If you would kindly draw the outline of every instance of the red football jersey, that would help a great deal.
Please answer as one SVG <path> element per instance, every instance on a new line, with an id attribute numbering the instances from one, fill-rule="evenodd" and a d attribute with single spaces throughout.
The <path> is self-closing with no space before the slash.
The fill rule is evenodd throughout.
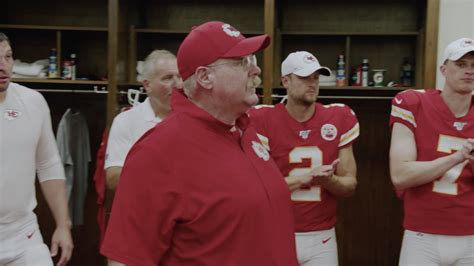
<path id="1" fill-rule="evenodd" d="M 423 185 L 407 189 L 404 194 L 404 206 L 405 212 L 404 227 L 410 230 L 436 234 L 453 235 L 474 235 L 474 182 L 473 169 L 466 161 L 457 165 L 434 181 Z M 474 138 L 474 108 L 470 109 L 469 113 L 463 117 L 456 118 L 445 103 L 438 90 L 422 90 L 418 91 L 410 90 L 398 94 L 392 101 L 392 107 L 390 123 L 391 127 L 395 123 L 400 123 L 406 126 L 414 133 L 417 146 L 417 161 L 430 161 L 450 154 L 460 149 L 467 138 Z"/>
<path id="2" fill-rule="evenodd" d="M 317 103 L 314 116 L 307 121 L 300 123 L 291 117 L 282 103 L 274 106 L 259 106 L 249 111 L 250 118 L 262 141 L 269 150 L 270 154 L 284 176 L 305 174 L 315 167 L 330 164 L 338 157 L 340 149 L 351 145 L 359 135 L 359 125 L 355 114 L 348 106 L 341 104 L 324 105 Z M 330 229 L 336 224 L 336 218 L 337 198 L 328 191 L 319 186 L 313 186 L 306 189 L 299 189 L 293 192 L 291 197 L 294 209 L 296 232 L 306 232 Z"/>

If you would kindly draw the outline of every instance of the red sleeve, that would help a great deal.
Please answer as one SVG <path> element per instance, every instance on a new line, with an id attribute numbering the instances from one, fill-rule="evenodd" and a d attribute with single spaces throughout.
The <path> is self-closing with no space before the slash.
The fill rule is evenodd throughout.
<path id="1" fill-rule="evenodd" d="M 251 124 L 255 129 L 257 133 L 263 135 L 267 137 L 266 124 L 265 122 L 268 117 L 267 114 L 274 108 L 276 108 L 272 105 L 257 105 L 250 109 L 249 109 L 248 113 L 251 123 Z"/>
<path id="2" fill-rule="evenodd" d="M 340 109 L 341 115 L 343 117 L 342 124 L 343 122 L 342 127 L 343 131 L 341 135 L 339 144 L 339 148 L 343 148 L 352 145 L 358 137 L 359 135 L 359 125 L 358 120 L 355 113 L 351 108 L 346 105 L 345 105 Z"/>
<path id="3" fill-rule="evenodd" d="M 392 104 L 390 120 L 390 126 L 392 127 L 394 123 L 400 123 L 404 125 L 409 128 L 413 133 L 416 127 L 416 123 L 417 107 L 419 103 L 419 94 L 424 92 L 420 92 L 412 90 L 408 90 L 403 92 L 398 93 L 392 100 Z"/>

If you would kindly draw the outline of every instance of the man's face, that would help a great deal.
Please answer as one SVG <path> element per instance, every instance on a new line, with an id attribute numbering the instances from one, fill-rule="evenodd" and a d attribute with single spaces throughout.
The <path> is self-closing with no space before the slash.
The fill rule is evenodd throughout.
<path id="1" fill-rule="evenodd" d="M 474 90 L 474 51 L 465 55 L 456 61 L 447 60 L 446 63 L 441 66 L 441 72 L 446 80 L 446 87 L 450 88 L 456 92 L 463 93 L 472 93 Z"/>
<path id="2" fill-rule="evenodd" d="M 150 79 L 143 82 L 146 91 L 151 101 L 158 103 L 162 107 L 167 107 L 170 111 L 170 99 L 171 93 L 173 88 L 177 88 L 182 89 L 183 85 L 183 82 L 179 74 L 177 66 L 177 62 L 175 58 L 166 57 L 156 61 L 154 71 Z"/>
<path id="3" fill-rule="evenodd" d="M 1 42 L 0 43 L 0 93 L 6 91 L 8 87 L 12 73 L 13 65 L 13 53 L 11 48 L 8 42 L 7 41 L 3 41 Z"/>
<path id="4" fill-rule="evenodd" d="M 213 88 L 214 99 L 219 102 L 225 110 L 229 110 L 229 112 L 236 114 L 243 114 L 251 107 L 258 103 L 258 97 L 256 94 L 256 88 L 260 82 L 258 75 L 261 73 L 261 69 L 257 66 L 254 54 L 240 58 L 224 59 L 218 60 L 209 66 L 215 73 L 215 80 Z"/>
<path id="5" fill-rule="evenodd" d="M 288 97 L 288 101 L 292 101 L 298 104 L 307 105 L 314 104 L 318 96 L 319 92 L 319 71 L 317 71 L 306 77 L 302 77 L 292 74 L 282 77 L 282 84 L 287 90 Z"/>

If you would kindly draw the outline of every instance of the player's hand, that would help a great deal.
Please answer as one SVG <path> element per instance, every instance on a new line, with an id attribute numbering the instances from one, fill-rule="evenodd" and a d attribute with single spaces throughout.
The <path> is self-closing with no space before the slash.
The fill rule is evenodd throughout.
<path id="1" fill-rule="evenodd" d="M 465 160 L 468 160 L 471 165 L 472 166 L 474 170 L 474 139 L 469 139 L 463 144 L 463 148 L 460 150 L 463 155 Z"/>
<path id="2" fill-rule="evenodd" d="M 330 165 L 323 165 L 315 168 L 310 171 L 310 173 L 313 178 L 313 180 L 316 179 L 323 177 L 331 177 L 335 172 L 337 168 L 337 166 L 340 160 L 339 159 L 335 159 Z"/>
<path id="3" fill-rule="evenodd" d="M 69 227 L 57 227 L 53 234 L 52 238 L 51 247 L 51 257 L 55 257 L 58 253 L 60 247 L 61 256 L 57 264 L 59 266 L 63 266 L 67 264 L 71 257 L 73 248 L 73 243 Z"/>

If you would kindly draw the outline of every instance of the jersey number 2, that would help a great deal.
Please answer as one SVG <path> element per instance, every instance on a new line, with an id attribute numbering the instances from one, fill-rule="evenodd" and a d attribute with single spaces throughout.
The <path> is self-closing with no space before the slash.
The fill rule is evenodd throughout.
<path id="1" fill-rule="evenodd" d="M 438 180 L 434 181 L 433 190 L 434 192 L 451 195 L 458 195 L 458 186 L 456 182 L 460 176 L 464 168 L 469 162 L 465 161 L 456 165 L 450 169 Z M 445 135 L 440 135 L 438 145 L 438 152 L 451 153 L 456 150 L 461 150 L 462 146 L 466 139 L 461 138 L 453 137 Z"/>
<path id="2" fill-rule="evenodd" d="M 289 163 L 301 163 L 305 159 L 309 159 L 311 162 L 309 167 L 296 168 L 289 172 L 289 175 L 292 176 L 302 175 L 308 173 L 312 169 L 316 167 L 321 166 L 323 161 L 322 152 L 317 146 L 306 146 L 304 147 L 295 147 L 289 154 Z M 308 189 L 298 189 L 292 192 L 291 197 L 292 201 L 321 201 L 321 186 L 312 186 Z"/>

